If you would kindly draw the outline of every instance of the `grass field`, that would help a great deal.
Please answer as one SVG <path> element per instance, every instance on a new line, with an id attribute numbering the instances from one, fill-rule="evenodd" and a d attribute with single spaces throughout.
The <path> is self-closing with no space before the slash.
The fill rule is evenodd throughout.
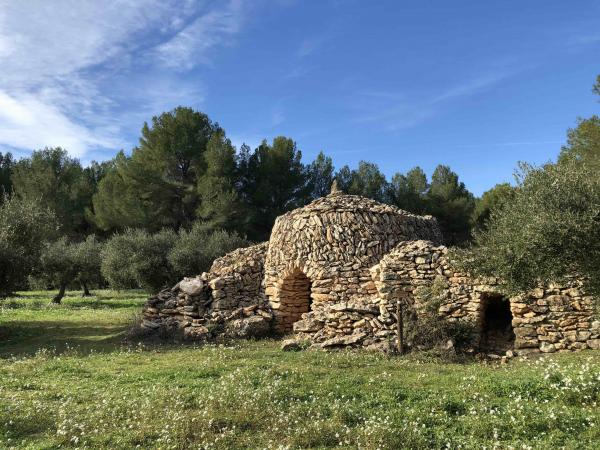
<path id="1" fill-rule="evenodd" d="M 412 356 L 402 358 L 355 352 L 280 352 L 277 341 L 241 342 L 228 346 L 123 345 L 126 330 L 145 299 L 143 294 L 102 291 L 96 297 L 81 299 L 74 293 L 59 306 L 49 306 L 51 292 L 29 292 L 2 302 L 0 317 L 0 448 L 212 448 L 485 448 L 600 448 L 600 352 L 560 354 L 529 361 L 514 361 L 505 366 L 479 363 L 453 364 Z"/>

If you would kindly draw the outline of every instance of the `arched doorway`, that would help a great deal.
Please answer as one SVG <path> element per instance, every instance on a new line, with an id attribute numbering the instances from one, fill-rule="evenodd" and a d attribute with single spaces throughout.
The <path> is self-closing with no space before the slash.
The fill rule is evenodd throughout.
<path id="1" fill-rule="evenodd" d="M 279 284 L 279 308 L 277 312 L 277 326 L 280 332 L 289 332 L 293 330 L 293 324 L 301 319 L 302 314 L 310 311 L 311 305 L 311 284 L 309 279 L 301 270 L 296 269 L 282 279 Z"/>
<path id="2" fill-rule="evenodd" d="M 514 331 L 512 325 L 513 316 L 510 308 L 510 301 L 505 297 L 499 294 L 486 293 L 482 296 L 481 303 L 481 336 L 480 345 L 482 350 L 492 352 L 504 352 L 513 348 L 515 337 Z"/>

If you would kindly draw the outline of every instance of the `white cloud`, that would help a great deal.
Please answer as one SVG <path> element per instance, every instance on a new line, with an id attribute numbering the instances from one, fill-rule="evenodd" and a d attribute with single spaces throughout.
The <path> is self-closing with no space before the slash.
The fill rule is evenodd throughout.
<path id="1" fill-rule="evenodd" d="M 214 47 L 224 42 L 239 31 L 241 25 L 243 8 L 243 2 L 239 0 L 232 0 L 224 7 L 201 15 L 180 31 L 168 41 L 160 45 L 156 49 L 157 54 L 167 66 L 178 69 L 189 69 L 198 64 L 209 62 L 207 53 Z"/>
<path id="2" fill-rule="evenodd" d="M 68 119 L 58 108 L 39 100 L 34 95 L 24 94 L 14 97 L 0 90 L 0 137 L 3 144 L 13 148 L 30 150 L 39 148 L 60 146 L 68 149 L 73 156 L 79 157 L 84 156 L 89 147 L 117 148 L 124 143 L 106 133 L 79 125 Z"/>
<path id="3" fill-rule="evenodd" d="M 187 80 L 181 72 L 209 61 L 208 51 L 225 44 L 240 30 L 243 5 L 241 0 L 234 0 L 226 5 L 193 0 L 107 0 L 100 3 L 92 0 L 38 0 L 16 1 L 0 0 L 0 145 L 29 150 L 46 146 L 62 146 L 78 157 L 99 149 L 117 149 L 127 145 L 122 138 L 124 126 L 140 126 L 142 119 L 182 103 L 198 104 L 205 95 L 201 82 Z"/>

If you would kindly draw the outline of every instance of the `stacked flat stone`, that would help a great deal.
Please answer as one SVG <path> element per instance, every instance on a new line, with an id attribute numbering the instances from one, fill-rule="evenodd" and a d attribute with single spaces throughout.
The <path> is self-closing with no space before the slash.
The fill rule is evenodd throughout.
<path id="1" fill-rule="evenodd" d="M 293 325 L 299 339 L 305 339 L 323 347 L 352 345 L 384 349 L 394 345 L 396 321 L 396 307 L 398 300 L 418 314 L 424 307 L 417 292 L 418 287 L 432 285 L 436 280 L 444 286 L 443 301 L 438 311 L 440 315 L 451 321 L 461 320 L 473 324 L 477 333 L 473 338 L 473 344 L 478 347 L 483 325 L 482 307 L 485 297 L 490 294 L 501 295 L 498 280 L 493 278 L 476 279 L 454 270 L 447 257 L 448 249 L 428 241 L 421 240 L 402 242 L 370 270 L 378 294 L 369 298 L 356 298 L 346 303 L 335 303 L 303 315 L 302 320 Z M 600 322 L 595 313 L 593 298 L 583 293 L 580 282 L 574 279 L 565 286 L 552 285 L 536 289 L 528 294 L 508 298 L 512 315 L 512 325 L 515 336 L 514 349 L 522 353 L 533 351 L 549 352 L 600 348 Z"/>
<path id="2" fill-rule="evenodd" d="M 276 317 L 279 331 L 288 331 L 291 324 L 299 319 L 299 303 L 303 302 L 313 310 L 331 302 L 344 302 L 355 296 L 369 297 L 377 292 L 372 282 L 369 269 L 400 242 L 410 239 L 426 239 L 438 242 L 442 239 L 436 220 L 430 216 L 420 216 L 362 197 L 334 192 L 328 196 L 317 200 L 306 206 L 278 217 L 273 228 L 265 262 L 264 289 Z M 310 292 L 294 287 L 297 277 L 310 279 Z"/>
<path id="3" fill-rule="evenodd" d="M 273 317 L 262 293 L 261 283 L 263 276 L 263 267 L 267 243 L 236 250 L 214 261 L 210 270 L 194 278 L 185 278 L 172 288 L 164 290 L 147 300 L 143 313 L 142 327 L 149 330 L 171 333 L 178 329 L 183 332 L 184 337 L 197 340 L 213 338 L 218 334 L 227 334 L 243 337 L 257 336 L 267 334 Z"/>
<path id="4" fill-rule="evenodd" d="M 316 348 L 361 347 L 386 351 L 395 345 L 398 318 L 396 312 L 400 301 L 411 315 L 422 314 L 426 305 L 418 292 L 420 288 L 436 284 L 443 287 L 438 314 L 450 321 L 463 321 L 473 325 L 473 346 L 480 345 L 484 330 L 484 308 L 493 296 L 502 298 L 497 279 L 475 279 L 453 268 L 435 220 L 429 216 L 419 216 L 361 197 L 342 194 L 334 188 L 330 195 L 281 216 L 276 220 L 269 242 L 237 250 L 214 261 L 210 271 L 194 278 L 189 278 L 149 299 L 144 309 L 143 327 L 150 330 L 182 330 L 187 338 L 208 339 L 220 333 L 244 337 L 266 335 L 273 320 L 277 332 L 294 332 L 297 339 L 310 341 Z M 593 298 L 584 293 L 580 282 L 574 279 L 564 286 L 545 286 L 524 295 L 508 298 L 514 335 L 510 343 L 519 352 L 538 351 L 547 352 L 600 348 L 600 321 L 595 314 Z"/>

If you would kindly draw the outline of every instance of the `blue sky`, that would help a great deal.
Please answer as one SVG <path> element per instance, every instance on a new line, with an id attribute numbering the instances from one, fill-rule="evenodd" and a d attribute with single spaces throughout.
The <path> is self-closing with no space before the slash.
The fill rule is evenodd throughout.
<path id="1" fill-rule="evenodd" d="M 36 148 L 61 145 L 84 162 L 111 158 L 120 148 L 129 151 L 137 142 L 143 121 L 180 104 L 200 109 L 223 126 L 234 143 L 258 144 L 263 138 L 285 135 L 294 138 L 308 163 L 321 149 L 332 157 L 337 168 L 345 164 L 355 167 L 362 158 L 376 163 L 388 175 L 420 165 L 429 175 L 438 163 L 449 164 L 476 195 L 499 182 L 510 181 L 517 160 L 540 163 L 555 157 L 577 117 L 598 113 L 600 105 L 590 89 L 600 69 L 600 3 L 592 0 L 479 2 L 473 1 L 234 0 L 230 1 L 153 0 L 86 1 L 0 0 L 0 148 L 24 157 Z"/>

